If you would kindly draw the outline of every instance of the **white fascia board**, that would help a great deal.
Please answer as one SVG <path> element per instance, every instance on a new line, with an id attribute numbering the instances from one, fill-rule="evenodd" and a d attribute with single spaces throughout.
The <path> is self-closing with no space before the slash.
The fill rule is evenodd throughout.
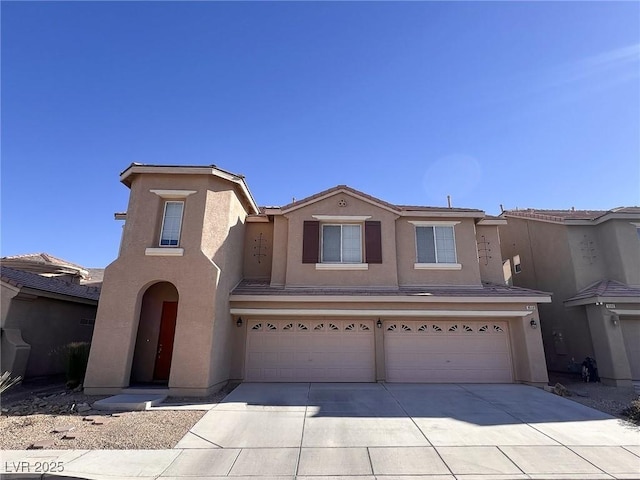
<path id="1" fill-rule="evenodd" d="M 269 218 L 265 215 L 251 215 L 247 216 L 246 221 L 248 223 L 268 223 L 270 222 Z"/>
<path id="2" fill-rule="evenodd" d="M 454 226 L 461 223 L 460 221 L 439 221 L 419 220 L 421 221 L 414 220 L 410 220 L 407 222 L 416 226 Z"/>
<path id="3" fill-rule="evenodd" d="M 440 218 L 481 218 L 484 216 L 484 212 L 479 211 L 477 212 L 467 212 L 445 211 L 443 206 L 443 210 L 437 211 L 404 210 L 400 212 L 400 216 L 405 217 L 424 217 L 431 218 L 429 217 Z"/>
<path id="4" fill-rule="evenodd" d="M 313 218 L 320 221 L 350 222 L 361 222 L 369 219 L 372 217 L 369 215 L 359 215 L 361 216 L 355 215 L 312 215 Z"/>
<path id="5" fill-rule="evenodd" d="M 551 303 L 551 296 L 529 297 L 482 297 L 466 296 L 462 297 L 452 296 L 444 296 L 424 295 L 410 296 L 376 295 L 366 296 L 349 295 L 341 296 L 291 295 L 244 295 L 232 294 L 229 298 L 230 301 L 242 302 L 306 302 L 339 303 L 430 303 L 526 303 L 530 304 L 541 303 Z"/>
<path id="6" fill-rule="evenodd" d="M 369 317 L 373 316 L 384 317 L 501 317 L 524 317 L 533 313 L 532 311 L 510 310 L 489 310 L 485 311 L 479 310 L 407 310 L 388 309 L 372 310 L 332 309 L 280 309 L 258 308 L 231 308 L 229 312 L 233 315 L 289 316 L 326 316 Z"/>
<path id="7" fill-rule="evenodd" d="M 368 263 L 315 263 L 315 270 L 322 270 L 345 271 L 364 270 L 368 270 Z"/>
<path id="8" fill-rule="evenodd" d="M 508 223 L 506 219 L 482 219 L 477 222 L 477 225 L 486 226 L 492 226 L 507 225 Z"/>
<path id="9" fill-rule="evenodd" d="M 145 248 L 145 256 L 183 256 L 184 252 L 184 248 L 166 247 L 159 247 L 155 248 Z"/>
<path id="10" fill-rule="evenodd" d="M 155 194 L 165 199 L 180 199 L 185 198 L 198 192 L 194 190 L 181 190 L 159 189 L 151 189 L 150 192 Z"/>

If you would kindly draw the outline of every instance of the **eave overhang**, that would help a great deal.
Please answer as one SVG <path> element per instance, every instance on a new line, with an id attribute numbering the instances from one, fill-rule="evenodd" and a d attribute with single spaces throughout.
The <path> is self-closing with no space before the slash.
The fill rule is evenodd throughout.
<path id="1" fill-rule="evenodd" d="M 340 303 L 473 303 L 494 304 L 551 303 L 551 297 L 547 295 L 533 296 L 476 296 L 472 295 L 466 296 L 449 296 L 427 295 L 403 296 L 375 295 L 254 295 L 231 294 L 229 298 L 230 302 L 263 302 L 276 303 L 313 302 Z"/>
<path id="2" fill-rule="evenodd" d="M 169 165 L 146 165 L 133 163 L 120 174 L 120 181 L 130 189 L 134 176 L 138 174 L 158 174 L 181 175 L 211 175 L 225 180 L 235 184 L 239 189 L 242 196 L 246 202 L 250 214 L 259 214 L 260 210 L 248 188 L 244 176 L 231 173 L 213 166 L 191 166 Z"/>

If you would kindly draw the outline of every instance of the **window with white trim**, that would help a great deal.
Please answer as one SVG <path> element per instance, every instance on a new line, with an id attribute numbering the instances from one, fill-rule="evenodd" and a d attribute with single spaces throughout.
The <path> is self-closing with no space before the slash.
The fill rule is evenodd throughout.
<path id="1" fill-rule="evenodd" d="M 415 225 L 416 237 L 417 263 L 422 264 L 457 264 L 456 254 L 454 228 L 453 226 L 423 226 Z"/>
<path id="2" fill-rule="evenodd" d="M 514 273 L 521 273 L 522 270 L 520 257 L 519 255 L 515 255 L 513 258 L 513 261 Z"/>
<path id="3" fill-rule="evenodd" d="M 362 229 L 360 224 L 322 224 L 322 230 L 321 263 L 362 263 Z"/>
<path id="4" fill-rule="evenodd" d="M 160 238 L 160 246 L 167 247 L 174 247 L 179 245 L 182 219 L 184 207 L 184 201 L 166 201 L 165 203 L 161 233 Z"/>

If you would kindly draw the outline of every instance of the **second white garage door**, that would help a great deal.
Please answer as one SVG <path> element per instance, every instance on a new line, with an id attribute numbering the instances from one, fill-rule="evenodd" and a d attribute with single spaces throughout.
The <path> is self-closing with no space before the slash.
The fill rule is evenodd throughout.
<path id="1" fill-rule="evenodd" d="M 374 340 L 373 320 L 251 320 L 248 324 L 245 369 L 245 381 L 264 382 L 375 382 Z"/>
<path id="2" fill-rule="evenodd" d="M 512 366 L 509 343 L 508 326 L 506 321 L 450 321 L 395 321 L 385 322 L 384 329 L 386 380 L 392 382 L 428 382 L 441 383 L 461 382 L 470 383 L 509 383 L 513 381 Z"/>

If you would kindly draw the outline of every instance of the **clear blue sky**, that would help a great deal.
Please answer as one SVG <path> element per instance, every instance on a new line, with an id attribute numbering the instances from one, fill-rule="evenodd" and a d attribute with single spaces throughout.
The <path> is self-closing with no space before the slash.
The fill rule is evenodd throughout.
<path id="1" fill-rule="evenodd" d="M 238 2 L 5 2 L 1 3 L 2 51 L 2 165 L 2 256 L 44 251 L 90 267 L 106 266 L 117 254 L 121 228 L 112 213 L 127 210 L 128 189 L 119 183 L 118 174 L 132 162 L 159 164 L 213 164 L 244 175 L 259 205 L 281 205 L 342 183 L 396 204 L 445 205 L 449 193 L 455 206 L 476 207 L 497 215 L 501 203 L 508 207 L 603 209 L 640 204 L 640 4 L 603 2 L 389 3 Z"/>

